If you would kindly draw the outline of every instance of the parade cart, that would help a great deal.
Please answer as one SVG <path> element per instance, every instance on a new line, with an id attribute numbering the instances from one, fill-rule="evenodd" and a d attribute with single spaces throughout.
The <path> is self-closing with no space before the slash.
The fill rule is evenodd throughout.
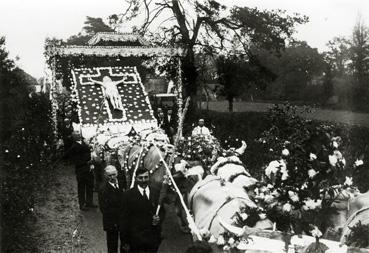
<path id="1" fill-rule="evenodd" d="M 71 109 L 66 120 L 66 127 L 72 127 L 79 128 L 80 133 L 86 140 L 90 140 L 98 132 L 108 132 L 112 134 L 128 134 L 133 127 L 136 132 L 149 128 L 157 126 L 153 110 L 145 86 L 147 86 L 148 78 L 154 72 L 153 67 L 157 59 L 170 59 L 176 63 L 176 68 L 180 69 L 180 57 L 183 51 L 179 48 L 159 47 L 149 46 L 148 42 L 138 35 L 123 33 L 98 33 L 91 38 L 86 46 L 74 46 L 51 43 L 46 48 L 47 61 L 50 66 L 48 80 L 50 87 L 50 95 L 53 105 L 54 124 L 58 127 L 58 110 L 60 111 L 62 105 L 58 99 L 63 92 L 69 94 L 70 102 L 69 108 Z M 101 83 L 104 78 L 110 78 L 110 86 L 115 86 L 119 94 L 118 98 L 122 105 L 121 110 L 117 110 L 109 99 L 105 99 L 107 91 Z M 181 92 L 182 88 L 180 71 L 179 70 L 174 83 L 178 92 L 173 96 L 179 108 L 182 108 L 182 101 Z"/>
<path id="2" fill-rule="evenodd" d="M 98 33 L 84 46 L 72 46 L 52 41 L 47 45 L 45 53 L 49 66 L 47 82 L 49 82 L 55 128 L 55 135 L 61 137 L 60 132 L 70 133 L 66 129 L 79 133 L 91 147 L 96 156 L 111 164 L 113 156 L 125 177 L 126 188 L 132 187 L 135 171 L 141 165 L 149 170 L 151 180 L 164 185 L 163 178 L 168 177 L 174 188 L 185 212 L 189 227 L 196 240 L 205 240 L 186 205 L 182 196 L 171 175 L 171 163 L 169 158 L 173 152 L 173 146 L 169 142 L 167 136 L 159 129 L 153 108 L 165 105 L 170 106 L 177 106 L 179 130 L 182 126 L 186 106 L 183 106 L 180 56 L 184 53 L 181 48 L 152 47 L 141 37 L 135 34 L 115 33 Z M 236 237 L 230 237 L 222 243 L 212 240 L 208 241 L 221 251 L 248 252 L 307 252 L 304 250 L 316 240 L 312 237 L 291 237 L 290 247 L 286 245 L 285 240 L 272 231 L 251 235 L 236 232 Z M 154 73 L 153 69 L 158 59 L 170 59 L 177 71 L 177 75 L 166 78 L 169 84 L 172 79 L 175 92 L 169 89 L 156 93 L 152 93 L 151 103 L 148 89 L 150 79 Z M 356 252 L 346 246 L 340 246 L 339 242 L 327 241 L 322 241 L 328 248 L 328 252 Z M 242 236 L 250 240 L 243 241 Z M 364 249 L 360 252 L 369 252 Z"/>

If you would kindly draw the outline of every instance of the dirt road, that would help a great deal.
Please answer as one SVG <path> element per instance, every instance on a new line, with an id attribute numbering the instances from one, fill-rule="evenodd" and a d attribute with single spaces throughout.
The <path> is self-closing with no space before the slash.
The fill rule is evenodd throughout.
<path id="1" fill-rule="evenodd" d="M 302 116 L 307 118 L 316 120 L 334 122 L 347 124 L 352 125 L 362 126 L 369 127 L 369 114 L 365 113 L 360 113 L 349 111 L 344 111 L 325 109 L 317 108 L 313 108 L 312 112 L 307 114 L 305 113 L 301 113 Z M 263 103 L 241 102 L 234 102 L 234 112 L 245 112 L 249 111 L 256 112 L 267 112 L 275 104 L 269 103 Z M 228 101 L 214 101 L 209 103 L 209 110 L 212 110 L 222 112 L 228 112 Z M 202 102 L 201 108 L 206 109 L 206 103 Z M 302 112 L 302 107 L 298 107 Z"/>
<path id="2" fill-rule="evenodd" d="M 35 216 L 37 220 L 34 232 L 39 244 L 39 252 L 81 252 L 102 253 L 107 252 L 106 248 L 105 233 L 102 228 L 102 217 L 98 208 L 85 211 L 80 211 L 78 207 L 77 192 L 77 184 L 73 166 L 66 164 L 59 164 L 57 172 L 57 181 L 54 186 L 47 194 L 46 201 L 35 208 Z M 190 236 L 181 232 L 176 221 L 175 215 L 171 206 L 166 206 L 167 214 L 163 226 L 163 234 L 164 238 L 158 252 L 167 253 L 180 253 L 185 252 L 187 245 L 191 243 Z M 97 203 L 97 195 L 95 192 L 94 197 L 95 203 Z"/>

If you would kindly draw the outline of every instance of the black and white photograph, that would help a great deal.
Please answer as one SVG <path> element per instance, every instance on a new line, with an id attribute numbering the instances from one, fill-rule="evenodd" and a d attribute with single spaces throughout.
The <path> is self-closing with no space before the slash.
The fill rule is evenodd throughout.
<path id="1" fill-rule="evenodd" d="M 222 253 L 369 253 L 369 0 L 52 0 L 0 0 L 0 253 Z"/>

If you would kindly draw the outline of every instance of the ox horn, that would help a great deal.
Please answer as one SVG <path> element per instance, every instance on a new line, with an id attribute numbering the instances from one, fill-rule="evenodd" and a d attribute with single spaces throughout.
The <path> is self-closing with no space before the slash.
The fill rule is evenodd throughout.
<path id="1" fill-rule="evenodd" d="M 220 217 L 218 217 L 218 220 L 221 226 L 223 227 L 228 231 L 236 235 L 236 236 L 240 237 L 244 234 L 245 230 L 243 228 L 237 227 L 226 222 Z"/>
<path id="2" fill-rule="evenodd" d="M 247 146 L 246 142 L 242 140 L 242 146 L 239 148 L 235 150 L 239 155 L 242 155 L 245 151 L 247 147 Z"/>

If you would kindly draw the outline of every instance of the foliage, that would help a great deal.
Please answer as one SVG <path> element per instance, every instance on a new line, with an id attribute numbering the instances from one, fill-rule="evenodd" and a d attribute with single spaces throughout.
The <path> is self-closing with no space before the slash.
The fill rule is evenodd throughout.
<path id="1" fill-rule="evenodd" d="M 275 79 L 268 83 L 266 91 L 272 99 L 288 100 L 293 101 L 299 100 L 308 101 L 314 99 L 317 103 L 322 94 L 314 94 L 308 95 L 312 93 L 309 89 L 310 86 L 312 90 L 317 90 L 321 93 L 322 78 L 327 68 L 326 64 L 322 55 L 318 52 L 316 48 L 312 48 L 304 42 L 293 42 L 278 56 L 271 54 L 259 54 L 260 61 L 272 71 L 276 75 Z"/>
<path id="2" fill-rule="evenodd" d="M 87 16 L 82 29 L 82 32 L 79 33 L 70 37 L 66 40 L 66 44 L 71 45 L 87 45 L 88 40 L 96 33 L 101 32 L 114 32 L 114 29 L 103 21 L 102 18 L 96 18 Z"/>
<path id="3" fill-rule="evenodd" d="M 323 230 L 329 225 L 327 217 L 336 210 L 330 208 L 331 197 L 344 188 L 349 188 L 350 181 L 346 177 L 353 176 L 353 184 L 358 186 L 362 192 L 367 188 L 367 167 L 369 163 L 367 156 L 369 133 L 368 129 L 343 125 L 335 125 L 307 120 L 297 116 L 302 113 L 294 107 L 289 105 L 284 106 L 276 106 L 269 114 L 245 113 L 235 113 L 229 116 L 223 113 L 205 112 L 198 116 L 204 118 L 208 126 L 215 125 L 213 132 L 223 147 L 229 146 L 238 147 L 241 140 L 246 140 L 248 147 L 245 153 L 241 158 L 246 165 L 251 174 L 261 180 L 266 177 L 264 169 L 269 165 L 269 169 L 276 165 L 278 173 L 266 179 L 269 183 L 258 189 L 256 195 L 260 206 L 266 209 L 268 216 L 277 221 L 277 227 L 282 230 L 290 230 L 290 224 L 294 225 L 294 229 L 297 233 L 302 230 L 309 232 L 311 223 L 317 225 Z M 282 155 L 282 150 L 288 150 L 288 156 Z M 284 173 L 288 174 L 285 180 L 281 180 Z M 283 204 L 273 206 L 277 201 Z M 283 205 L 289 203 L 284 208 L 288 211 L 283 211 Z M 358 165 L 350 166 L 359 160 Z M 331 189 L 335 185 L 336 193 Z M 187 124 L 185 131 L 189 132 Z M 342 138 L 332 138 L 340 135 Z M 270 160 L 276 162 L 269 164 Z"/>
<path id="4" fill-rule="evenodd" d="M 347 38 L 343 37 L 335 37 L 327 43 L 328 49 L 329 50 L 324 53 L 325 55 L 325 60 L 331 67 L 334 74 L 338 76 L 341 76 L 348 73 L 349 69 L 350 53 L 350 42 Z"/>
<path id="5" fill-rule="evenodd" d="M 258 47 L 262 46 L 271 49 L 279 49 L 284 46 L 284 40 L 291 37 L 296 24 L 302 24 L 306 22 L 308 18 L 297 15 L 288 16 L 284 11 L 261 11 L 255 8 L 242 7 L 233 7 L 228 15 L 226 6 L 225 6 L 214 0 L 192 1 L 184 1 L 172 0 L 163 2 L 161 1 L 145 1 L 127 0 L 128 6 L 124 13 L 119 14 L 118 22 L 124 23 L 138 17 L 142 12 L 144 22 L 134 29 L 141 34 L 150 37 L 150 41 L 161 45 L 180 46 L 186 49 L 186 54 L 182 60 L 183 64 L 182 66 L 185 90 L 186 92 L 185 96 L 191 96 L 192 105 L 196 104 L 196 96 L 198 85 L 198 72 L 196 65 L 195 56 L 196 52 L 203 52 L 206 54 L 214 55 L 220 51 L 228 47 L 234 43 L 234 39 L 238 40 L 241 51 L 246 55 L 249 49 L 248 44 L 244 39 L 251 41 L 254 46 Z M 159 23 L 155 33 L 150 33 L 150 28 Z"/>
<path id="6" fill-rule="evenodd" d="M 1 141 L 0 150 L 3 163 L 1 170 L 2 181 L 0 186 L 2 219 L 2 241 L 1 250 L 5 252 L 37 252 L 36 239 L 29 236 L 35 204 L 40 201 L 40 192 L 44 192 L 52 181 L 53 171 L 49 163 L 52 159 L 54 152 L 54 139 L 51 121 L 50 103 L 46 95 L 37 95 L 30 93 L 31 87 L 36 81 L 19 68 L 9 68 L 10 59 L 4 58 L 0 63 L 0 72 L 2 115 Z"/>
<path id="7" fill-rule="evenodd" d="M 347 239 L 346 244 L 349 246 L 360 248 L 369 248 L 369 224 L 364 225 L 359 221 L 356 225 L 351 228 L 351 232 L 350 233 L 346 238 Z"/>
<path id="8" fill-rule="evenodd" d="M 331 205 L 333 200 L 342 188 L 350 187 L 352 183 L 347 178 L 349 172 L 345 169 L 346 161 L 339 149 L 342 142 L 342 137 L 336 137 L 335 129 L 331 126 L 320 124 L 315 124 L 311 121 L 305 120 L 297 116 L 296 108 L 289 105 L 277 106 L 271 110 L 269 117 L 272 122 L 272 127 L 263 133 L 258 141 L 262 149 L 262 161 L 271 161 L 266 168 L 264 180 L 269 184 L 268 191 L 262 193 L 261 200 L 267 202 L 267 209 L 269 209 L 269 217 L 276 221 L 279 229 L 288 230 L 290 225 L 294 226 L 294 232 L 309 231 L 311 223 L 317 225 L 323 230 L 328 226 L 327 217 L 332 210 Z"/>
<path id="9" fill-rule="evenodd" d="M 3 226 L 3 248 L 5 252 L 16 251 L 26 251 L 37 247 L 33 239 L 27 238 L 23 231 L 29 231 L 28 224 L 33 212 L 35 204 L 39 201 L 38 197 L 40 192 L 44 191 L 52 183 L 53 173 L 53 168 L 50 167 L 50 163 L 53 159 L 54 152 L 53 143 L 54 139 L 53 132 L 50 116 L 50 106 L 49 102 L 45 96 L 35 96 L 31 98 L 28 98 L 25 105 L 26 115 L 24 122 L 18 126 L 12 125 L 9 137 L 1 144 L 1 150 L 4 160 L 4 180 L 1 186 L 1 195 Z"/>
<path id="10" fill-rule="evenodd" d="M 5 48 L 5 38 L 4 36 L 0 36 L 0 73 L 11 70 L 14 66 L 14 62 L 8 57 L 8 53 Z"/>
<path id="11" fill-rule="evenodd" d="M 361 20 L 359 20 L 354 28 L 353 33 L 351 51 L 351 66 L 353 73 L 355 89 L 354 96 L 357 101 L 356 103 L 361 107 L 368 108 L 367 106 L 369 102 L 369 88 L 368 84 L 369 76 L 369 28 L 363 24 Z"/>
<path id="12" fill-rule="evenodd" d="M 275 75 L 267 68 L 261 63 L 256 55 L 249 53 L 248 59 L 243 56 L 232 55 L 226 56 L 221 55 L 216 59 L 216 63 L 218 78 L 219 83 L 222 85 L 222 89 L 218 92 L 222 95 L 226 97 L 229 103 L 229 111 L 233 111 L 233 99 L 238 97 L 250 88 L 254 86 L 258 87 L 265 88 L 265 84 L 269 81 L 275 78 Z"/>

